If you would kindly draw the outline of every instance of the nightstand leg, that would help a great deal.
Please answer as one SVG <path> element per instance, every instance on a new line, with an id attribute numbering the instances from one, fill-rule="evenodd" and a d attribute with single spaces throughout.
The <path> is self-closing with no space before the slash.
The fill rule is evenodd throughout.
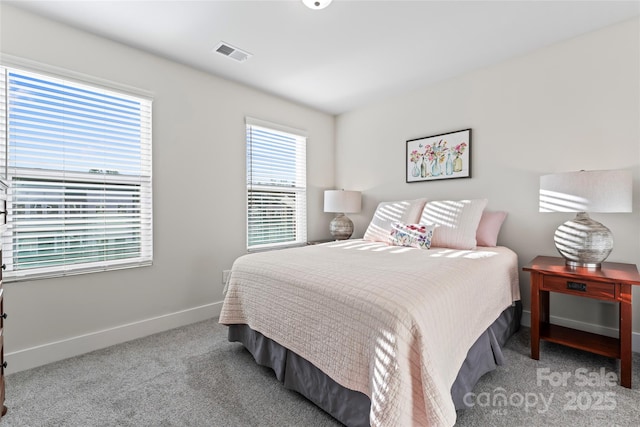
<path id="1" fill-rule="evenodd" d="M 632 311 L 632 292 L 631 285 L 627 284 L 620 284 L 620 317 L 619 322 L 620 344 L 620 383 L 623 387 L 632 388 Z"/>
<path id="2" fill-rule="evenodd" d="M 539 361 L 540 323 L 540 293 L 539 289 L 540 279 L 540 274 L 532 271 L 530 280 L 531 292 L 531 358 Z"/>

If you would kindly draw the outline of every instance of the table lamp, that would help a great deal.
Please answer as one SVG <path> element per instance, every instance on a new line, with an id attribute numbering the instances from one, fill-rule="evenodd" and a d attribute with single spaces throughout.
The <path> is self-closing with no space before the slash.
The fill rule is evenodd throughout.
<path id="1" fill-rule="evenodd" d="M 574 267 L 582 267 L 599 268 L 613 248 L 613 235 L 607 227 L 589 217 L 588 212 L 603 213 L 615 213 L 632 212 L 632 175 L 630 171 L 620 170 L 602 170 L 598 171 L 581 171 L 544 175 L 540 177 L 539 204 L 539 212 L 577 212 L 576 217 L 560 225 L 553 236 L 557 250 L 565 259 L 566 265 Z"/>
<path id="2" fill-rule="evenodd" d="M 355 213 L 361 211 L 361 193 L 358 191 L 332 190 L 326 190 L 324 193 L 324 212 L 329 212 L 339 214 L 330 222 L 330 234 L 337 240 L 344 240 L 349 238 L 353 232 L 353 222 L 344 213 Z"/>

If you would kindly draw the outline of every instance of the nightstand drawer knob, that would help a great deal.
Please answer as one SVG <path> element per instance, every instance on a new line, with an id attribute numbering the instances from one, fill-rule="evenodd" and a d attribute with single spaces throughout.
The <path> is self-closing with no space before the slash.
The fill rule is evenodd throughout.
<path id="1" fill-rule="evenodd" d="M 2 364 L 2 367 L 6 369 L 8 365 L 6 361 Z"/>
<path id="2" fill-rule="evenodd" d="M 567 289 L 575 290 L 577 291 L 586 292 L 587 290 L 587 284 L 578 282 L 568 281 L 567 284 Z"/>
<path id="3" fill-rule="evenodd" d="M 6 270 L 6 264 L 3 263 L 1 266 L 2 270 Z"/>
<path id="4" fill-rule="evenodd" d="M 0 317 L 4 318 L 2 319 L 7 319 L 8 315 L 7 317 L 7 313 L 3 313 Z"/>

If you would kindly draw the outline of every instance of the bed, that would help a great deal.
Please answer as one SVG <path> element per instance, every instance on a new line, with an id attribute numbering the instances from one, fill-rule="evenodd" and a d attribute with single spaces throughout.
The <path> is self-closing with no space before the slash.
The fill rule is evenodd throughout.
<path id="1" fill-rule="evenodd" d="M 241 342 L 260 364 L 271 367 L 284 385 L 301 393 L 347 426 L 454 425 L 457 409 L 465 405 L 464 395 L 471 390 L 478 378 L 501 362 L 501 347 L 518 327 L 520 315 L 517 256 L 512 250 L 501 246 L 477 246 L 479 229 L 486 201 L 449 201 L 443 205 L 421 200 L 380 203 L 363 239 L 359 239 L 243 255 L 233 263 L 219 322 L 229 326 L 229 340 Z M 409 238 L 397 230 L 414 232 L 416 223 L 423 227 Z M 430 204 L 436 213 L 437 220 L 425 212 Z"/>

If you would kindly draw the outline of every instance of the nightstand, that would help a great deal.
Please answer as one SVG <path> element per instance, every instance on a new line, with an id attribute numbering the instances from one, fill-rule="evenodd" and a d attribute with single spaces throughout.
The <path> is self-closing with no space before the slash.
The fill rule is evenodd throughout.
<path id="1" fill-rule="evenodd" d="M 640 285 L 640 275 L 635 264 L 604 262 L 599 269 L 566 266 L 564 258 L 554 257 L 538 256 L 522 269 L 531 273 L 531 357 L 539 361 L 540 339 L 591 352 L 608 357 L 620 359 L 620 384 L 628 388 L 632 388 L 632 285 Z M 555 325 L 550 323 L 549 300 L 549 292 L 554 292 L 619 303 L 619 339 Z"/>
<path id="2" fill-rule="evenodd" d="M 2 249 L 0 246 L 0 420 L 6 413 L 8 408 L 4 405 L 5 401 L 5 383 L 4 379 L 5 373 L 4 371 L 7 365 L 6 361 L 4 359 L 4 319 L 8 318 L 4 308 L 4 294 L 2 278 L 2 272 L 5 268 L 5 265 L 2 260 Z M 0 235 L 5 232 L 7 217 L 7 191 L 8 187 L 5 181 L 0 178 Z"/>
<path id="3" fill-rule="evenodd" d="M 309 241 L 305 244 L 308 245 L 314 245 L 326 243 L 331 242 L 336 240 L 334 239 L 326 239 L 324 240 Z"/>

